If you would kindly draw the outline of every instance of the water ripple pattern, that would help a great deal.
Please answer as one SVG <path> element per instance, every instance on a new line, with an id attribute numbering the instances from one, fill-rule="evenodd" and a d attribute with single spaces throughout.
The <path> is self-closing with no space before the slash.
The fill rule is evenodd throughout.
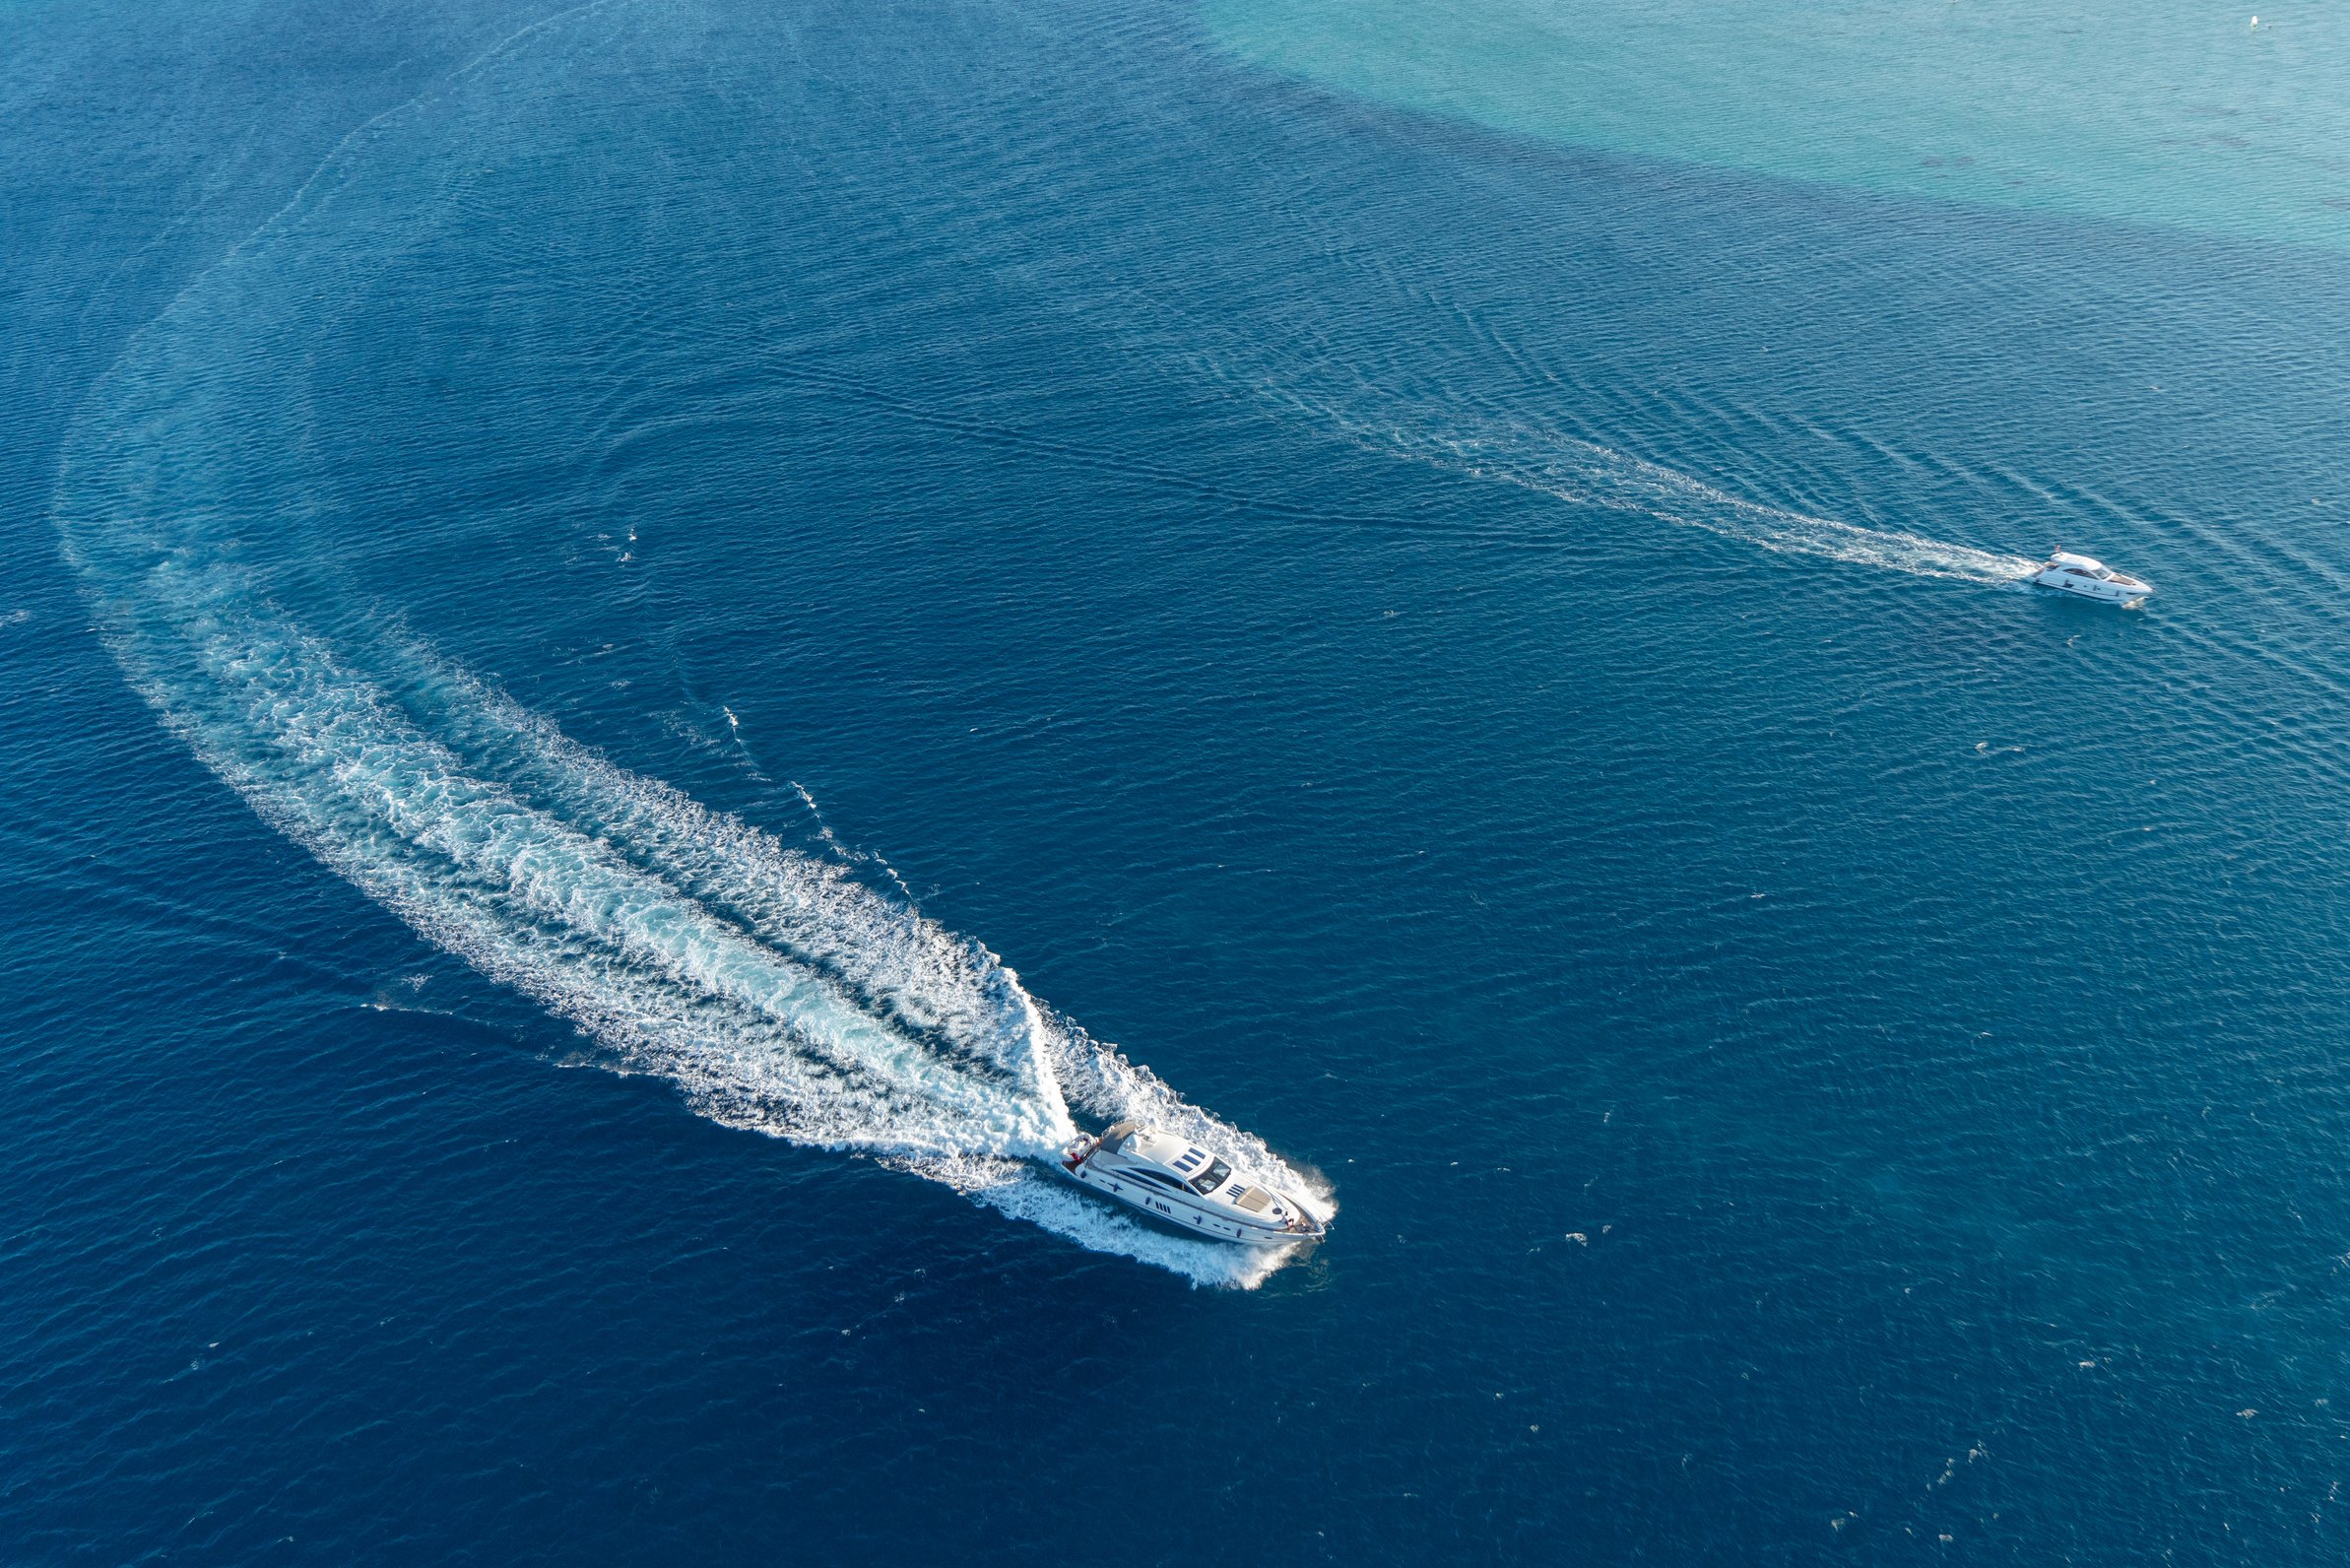
<path id="1" fill-rule="evenodd" d="M 1457 402 L 1429 407 L 1358 379 L 1353 397 L 1334 394 L 1302 378 L 1240 359 L 1239 366 L 1216 371 L 1267 400 L 1319 420 L 1365 448 L 1385 450 L 1469 478 L 1515 486 L 1578 505 L 1595 506 L 1711 533 L 1777 554 L 1816 556 L 1909 574 L 2013 589 L 2037 566 L 2028 558 L 1893 529 L 1873 528 L 1746 499 L 1708 482 L 1541 425 L 1525 416 L 1481 416 Z"/>
<path id="2" fill-rule="evenodd" d="M 338 563 L 301 551 L 333 453 L 319 451 L 300 400 L 282 397 L 284 366 L 300 362 L 308 302 L 323 289 L 366 291 L 376 256 L 397 251 L 402 228 L 449 198 L 448 168 L 386 158 L 434 104 L 424 99 L 357 132 L 292 206 L 180 296 L 106 375 L 84 411 L 61 473 L 55 517 L 120 664 L 165 723 L 269 822 L 434 943 L 582 1028 L 611 1068 L 672 1079 L 699 1113 L 737 1127 L 881 1159 L 1096 1250 L 1127 1254 L 1205 1283 L 1254 1286 L 1289 1258 L 1287 1250 L 1252 1255 L 1138 1226 L 1039 1169 L 1076 1132 L 1071 1103 L 1100 1119 L 1142 1116 L 1214 1145 L 1245 1175 L 1302 1193 L 1318 1190 L 1252 1136 L 1190 1105 L 1154 1076 L 1038 1004 L 994 954 L 824 861 L 609 761 L 418 640 L 373 608 L 342 605 L 331 587 Z"/>

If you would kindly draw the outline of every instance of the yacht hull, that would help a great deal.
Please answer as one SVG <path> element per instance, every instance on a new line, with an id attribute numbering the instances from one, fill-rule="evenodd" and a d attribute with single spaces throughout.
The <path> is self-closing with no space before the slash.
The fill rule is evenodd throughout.
<path id="1" fill-rule="evenodd" d="M 2054 591 L 2106 603 L 2125 604 L 2148 598 L 2154 590 L 2142 584 L 2126 587 L 2106 583 L 2081 584 L 2051 579 L 2045 575 L 2033 578 L 2035 585 Z"/>
<path id="2" fill-rule="evenodd" d="M 2112 570 L 2096 559 L 2059 550 L 2026 580 L 2039 587 L 2078 597 L 2126 606 L 2150 597 L 2154 590 L 2145 581 Z"/>
<path id="3" fill-rule="evenodd" d="M 1266 1248 L 1290 1246 L 1319 1238 L 1316 1233 L 1294 1231 L 1281 1226 L 1255 1224 L 1207 1203 L 1195 1203 L 1121 1173 L 1096 1167 L 1087 1160 L 1056 1160 L 1055 1167 L 1069 1179 L 1179 1232 L 1231 1245 Z"/>

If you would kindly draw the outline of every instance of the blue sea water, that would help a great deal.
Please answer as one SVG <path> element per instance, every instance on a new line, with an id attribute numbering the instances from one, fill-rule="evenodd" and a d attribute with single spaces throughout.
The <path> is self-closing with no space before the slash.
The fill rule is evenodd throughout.
<path id="1" fill-rule="evenodd" d="M 10 1561 L 1244 1562 L 2339 1561 L 2350 1270 L 2342 914 L 2349 257 L 2197 175 L 2180 211 L 1989 201 L 1397 101 L 1233 42 L 1228 11 L 958 0 L 328 6 L 11 6 L 0 82 L 8 224 L 0 947 L 0 1557 Z M 1068 1129 L 1135 1109 L 1183 1124 L 1336 1210 L 1325 1245 L 1255 1265 L 1132 1226 L 1033 1173 Z M 2101 553 L 2161 590 L 2131 613 L 2018 591 L 2010 579 L 2053 543 Z M 2175 58 L 2120 40 L 2093 63 L 2119 97 Z M 2336 123 L 2350 86 L 2317 77 L 2275 135 Z"/>

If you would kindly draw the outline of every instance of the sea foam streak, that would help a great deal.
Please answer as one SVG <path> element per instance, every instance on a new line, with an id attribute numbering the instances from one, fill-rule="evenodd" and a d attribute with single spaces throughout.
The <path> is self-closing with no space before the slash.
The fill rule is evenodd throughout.
<path id="1" fill-rule="evenodd" d="M 1137 1257 L 1204 1283 L 1253 1286 L 1293 1254 L 1251 1253 L 1146 1229 L 1065 1185 L 1039 1166 L 1077 1132 L 1071 1106 L 1104 1121 L 1133 1115 L 1175 1128 L 1219 1150 L 1245 1175 L 1332 1206 L 1307 1177 L 1035 1002 L 994 954 L 821 859 L 609 761 L 365 611 L 319 607 L 335 563 L 305 551 L 307 530 L 329 491 L 298 380 L 319 298 L 347 297 L 439 189 L 359 178 L 373 145 L 403 128 L 398 111 L 355 136 L 294 203 L 178 296 L 95 388 L 68 441 L 54 507 L 62 538 L 124 672 L 174 732 L 274 825 L 432 941 L 581 1027 L 614 1069 L 665 1077 L 705 1116 L 796 1142 L 872 1156 L 1096 1250 Z"/>
<path id="2" fill-rule="evenodd" d="M 1867 527 L 1750 500 L 1684 473 L 1604 446 L 1557 427 L 1531 411 L 1493 411 L 1469 398 L 1407 392 L 1331 355 L 1296 347 L 1287 334 L 1266 333 L 1253 342 L 1217 324 L 1188 316 L 1180 321 L 1178 358 L 1216 382 L 1321 425 L 1366 450 L 1385 451 L 1468 477 L 1503 483 L 1570 501 L 1698 529 L 1777 554 L 1812 555 L 1910 574 L 2004 587 L 2017 587 L 2039 562 L 1901 530 Z M 1166 317 L 1164 303 L 1138 296 L 1131 300 L 1135 314 Z"/>
<path id="3" fill-rule="evenodd" d="M 2031 560 L 1897 530 L 1871 528 L 1752 501 L 1676 471 L 1569 435 L 1518 424 L 1479 425 L 1437 420 L 1416 424 L 1378 424 L 1325 409 L 1325 417 L 1358 442 L 1383 444 L 1405 455 L 1475 478 L 1499 481 L 1569 501 L 1643 515 L 1659 521 L 1695 528 L 1778 554 L 1812 555 L 1911 574 L 2001 586 L 2014 586 L 2038 564 Z"/>
<path id="4" fill-rule="evenodd" d="M 65 489 L 58 513 L 126 672 L 172 728 L 270 821 L 430 939 L 588 1030 L 615 1067 L 671 1078 L 703 1115 L 803 1143 L 872 1154 L 1098 1250 L 1123 1252 L 1209 1283 L 1256 1284 L 1282 1262 L 1143 1229 L 1063 1186 L 1035 1166 L 1075 1134 L 1070 1102 L 1102 1117 L 1144 1116 L 1208 1140 L 1257 1178 L 1304 1191 L 1308 1185 L 1255 1140 L 1186 1104 L 1154 1078 L 1039 1007 L 992 954 L 822 862 L 588 751 L 480 682 L 397 641 L 376 648 L 398 679 L 371 679 L 274 605 L 245 567 L 191 559 L 190 535 L 162 550 L 152 522 L 107 527 L 83 499 L 121 492 L 83 467 Z"/>

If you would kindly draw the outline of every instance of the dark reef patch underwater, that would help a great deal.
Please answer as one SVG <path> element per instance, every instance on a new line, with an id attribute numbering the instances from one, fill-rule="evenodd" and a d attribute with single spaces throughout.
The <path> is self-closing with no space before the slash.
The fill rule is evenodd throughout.
<path id="1" fill-rule="evenodd" d="M 0 74 L 7 201 L 0 999 L 11 1018 L 0 1132 L 0 1551 L 9 1562 L 1025 1562 L 1082 1552 L 1146 1562 L 2336 1562 L 2350 1421 L 2333 1405 L 2350 1324 L 2343 916 L 2350 262 L 2323 208 L 2349 23 L 2283 16 L 2198 83 L 2256 131 L 2186 151 L 2179 212 L 2098 122 L 2045 201 L 1743 153 L 1793 111 L 1759 95 L 1651 127 L 1525 110 L 1515 0 L 1448 12 L 1442 81 L 1386 76 L 1402 10 L 680 0 L 448 7 L 16 4 Z M 1141 1229 L 1040 1172 L 1074 1127 L 1141 1111 L 1338 1209 L 1326 1244 L 1261 1259 Z M 2163 588 L 2129 614 L 2016 587 L 2052 543 L 2091 550 Z M 1725 20 L 1675 5 L 1652 86 L 1802 18 L 1776 3 Z M 2118 35 L 2042 62 L 2152 102 L 2183 56 Z M 1916 53 L 1872 45 L 1844 114 L 1902 100 Z M 1947 101 L 1883 137 L 1975 135 Z M 1985 147 L 2024 159 L 2030 127 L 1984 121 Z"/>

